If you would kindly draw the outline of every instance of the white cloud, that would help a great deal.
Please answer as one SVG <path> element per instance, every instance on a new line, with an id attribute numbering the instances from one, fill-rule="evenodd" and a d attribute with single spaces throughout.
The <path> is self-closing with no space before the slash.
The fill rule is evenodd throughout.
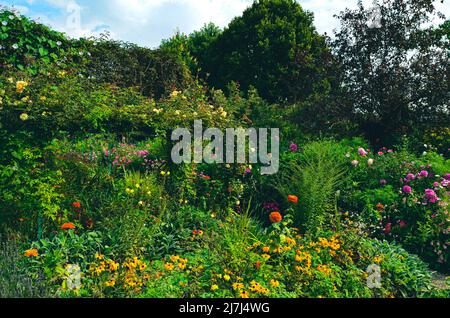
<path id="1" fill-rule="evenodd" d="M 248 6 L 252 4 L 253 0 L 98 0 L 94 1 L 86 0 L 27 0 L 30 5 L 30 14 L 33 15 L 33 7 L 45 3 L 54 8 L 59 14 L 39 14 L 43 22 L 74 37 L 97 35 L 106 28 L 114 38 L 152 47 L 158 46 L 162 39 L 170 37 L 177 29 L 185 33 L 189 33 L 200 28 L 206 23 L 213 22 L 220 27 L 224 27 L 236 16 L 240 15 Z M 348 7 L 356 7 L 357 0 L 298 0 L 302 7 L 314 13 L 316 27 L 319 32 L 331 35 L 333 30 L 339 26 L 339 22 L 333 16 Z M 69 18 L 73 12 L 67 9 L 74 4 L 80 5 L 80 25 L 75 28 L 73 23 L 68 23 Z M 450 6 L 448 0 L 445 0 L 445 5 L 436 0 L 438 8 L 448 16 L 450 15 Z M 370 6 L 373 0 L 364 0 L 363 3 Z"/>

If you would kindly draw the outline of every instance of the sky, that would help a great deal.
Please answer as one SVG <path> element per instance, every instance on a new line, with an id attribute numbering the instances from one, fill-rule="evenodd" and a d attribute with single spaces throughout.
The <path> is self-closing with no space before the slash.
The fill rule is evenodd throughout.
<path id="1" fill-rule="evenodd" d="M 225 27 L 234 17 L 240 15 L 254 0 L 0 0 L 0 5 L 14 7 L 23 14 L 35 20 L 45 24 L 72 37 L 78 37 L 97 36 L 107 30 L 112 38 L 130 42 L 149 47 L 157 47 L 162 39 L 166 39 L 173 35 L 177 30 L 187 34 L 199 29 L 206 23 L 213 22 L 220 27 Z M 339 25 L 338 21 L 333 16 L 348 7 L 355 7 L 358 0 L 297 0 L 303 8 L 313 12 L 315 17 L 315 25 L 319 32 L 331 35 Z M 446 0 L 442 4 L 440 0 L 436 2 L 438 9 L 448 17 L 450 16 L 450 0 Z M 363 3 L 370 5 L 371 0 L 364 0 Z"/>

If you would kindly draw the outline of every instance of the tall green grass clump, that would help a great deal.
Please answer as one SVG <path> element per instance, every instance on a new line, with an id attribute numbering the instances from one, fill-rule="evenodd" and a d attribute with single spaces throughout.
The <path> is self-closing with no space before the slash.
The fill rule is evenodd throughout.
<path id="1" fill-rule="evenodd" d="M 346 170 L 343 156 L 339 144 L 332 141 L 318 141 L 307 144 L 300 153 L 290 155 L 281 175 L 276 183 L 276 186 L 285 198 L 289 194 L 296 194 L 299 198 L 299 203 L 293 207 L 295 222 L 307 231 L 313 234 L 325 227 L 338 226 L 336 202 L 338 194 L 338 190 L 344 179 Z"/>

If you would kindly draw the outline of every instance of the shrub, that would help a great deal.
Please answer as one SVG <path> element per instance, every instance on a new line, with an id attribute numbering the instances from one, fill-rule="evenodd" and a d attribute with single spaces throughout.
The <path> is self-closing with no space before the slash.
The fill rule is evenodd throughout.
<path id="1" fill-rule="evenodd" d="M 86 76 L 93 78 L 96 82 L 113 84 L 119 87 L 126 88 L 136 87 L 143 95 L 158 99 L 169 95 L 173 90 L 178 89 L 182 90 L 188 87 L 192 80 L 188 69 L 178 60 L 176 56 L 161 50 L 153 50 L 132 44 L 102 38 L 89 43 L 89 51 L 92 52 L 86 67 Z"/>
<path id="2" fill-rule="evenodd" d="M 43 273 L 38 271 L 34 277 L 32 275 L 23 262 L 22 254 L 16 241 L 10 240 L 0 242 L 0 298 L 33 298 L 50 297 L 54 295 L 51 290 L 52 288 L 49 283 L 45 279 Z"/>

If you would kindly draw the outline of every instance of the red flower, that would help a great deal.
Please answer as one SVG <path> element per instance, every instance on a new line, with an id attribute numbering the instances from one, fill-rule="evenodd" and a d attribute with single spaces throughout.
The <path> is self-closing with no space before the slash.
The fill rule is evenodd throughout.
<path id="1" fill-rule="evenodd" d="M 386 233 L 384 234 L 389 234 L 391 232 L 392 228 L 392 223 L 388 223 L 385 228 L 384 232 Z"/>
<path id="2" fill-rule="evenodd" d="M 258 261 L 255 263 L 255 267 L 258 271 L 260 269 L 261 263 L 262 262 Z"/>
<path id="3" fill-rule="evenodd" d="M 64 223 L 61 227 L 62 231 L 63 230 L 75 229 L 76 228 L 74 224 L 70 222 L 66 222 L 68 223 Z"/>
<path id="4" fill-rule="evenodd" d="M 277 223 L 281 222 L 283 218 L 282 215 L 278 212 L 272 212 L 269 216 L 270 221 L 273 223 Z"/>
<path id="5" fill-rule="evenodd" d="M 81 207 L 81 203 L 79 202 L 73 202 L 72 205 L 74 208 L 80 208 Z"/>
<path id="6" fill-rule="evenodd" d="M 288 197 L 288 201 L 293 203 L 297 204 L 299 199 L 298 198 L 297 196 L 293 195 L 289 195 Z"/>

